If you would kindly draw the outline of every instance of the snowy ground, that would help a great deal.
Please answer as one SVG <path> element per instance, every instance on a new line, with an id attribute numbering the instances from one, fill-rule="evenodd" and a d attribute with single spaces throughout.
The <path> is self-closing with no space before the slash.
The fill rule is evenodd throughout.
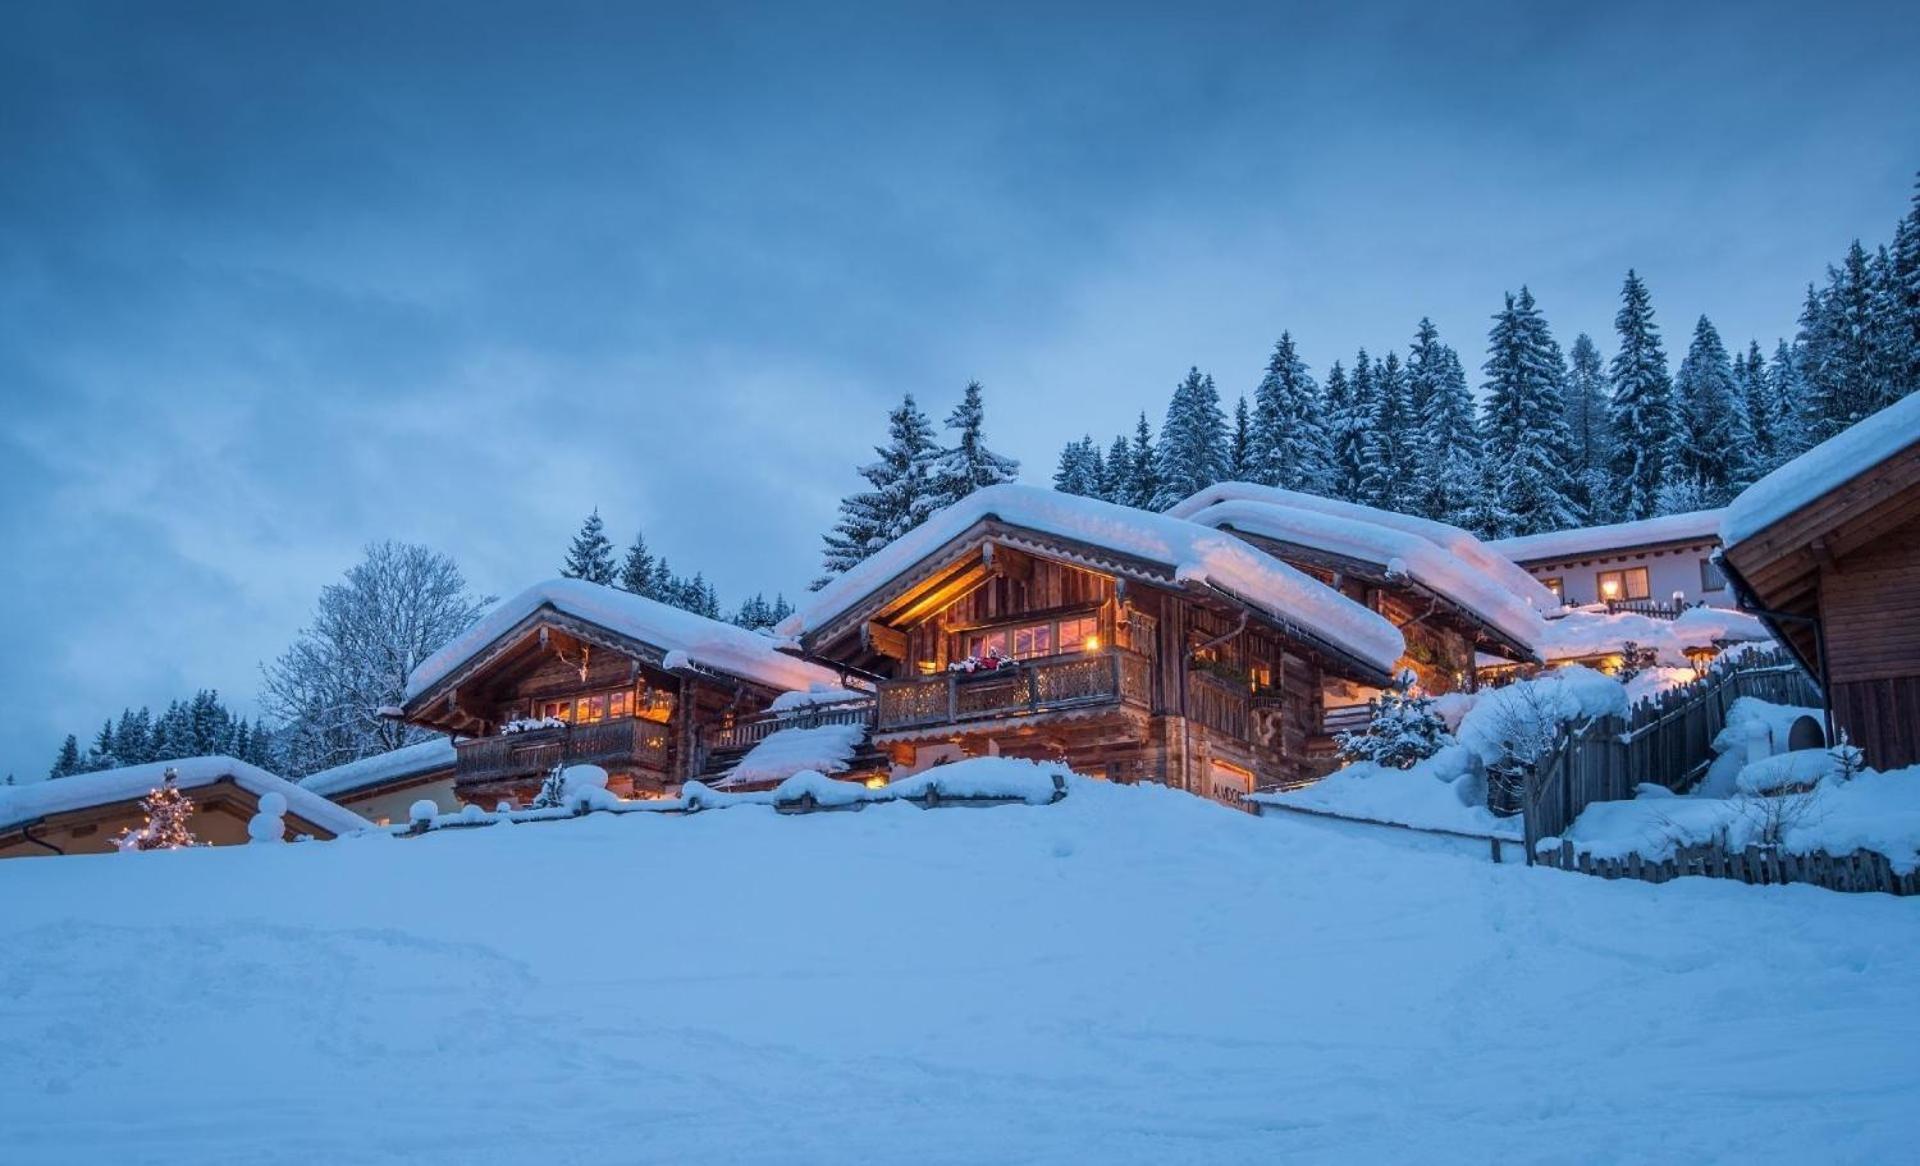
<path id="1" fill-rule="evenodd" d="M 0 863 L 0 1121 L 9 1162 L 534 1163 L 735 1162 L 1349 1162 L 1906 1160 L 1919 1133 L 1920 903 L 1691 879 L 1657 887 L 1477 861 L 1282 818 L 1255 819 L 1168 791 L 1080 784 L 1059 806 L 925 811 L 902 805 L 790 818 L 750 806 L 677 819 L 641 814 L 337 843 Z"/>

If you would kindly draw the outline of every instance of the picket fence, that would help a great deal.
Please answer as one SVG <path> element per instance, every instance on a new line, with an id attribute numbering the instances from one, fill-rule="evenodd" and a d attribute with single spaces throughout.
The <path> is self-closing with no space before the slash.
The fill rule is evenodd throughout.
<path id="1" fill-rule="evenodd" d="M 1795 855 L 1770 846 L 1754 846 L 1735 851 L 1714 843 L 1676 849 L 1671 855 L 1653 860 L 1634 853 L 1618 858 L 1598 858 L 1586 853 L 1576 853 L 1572 843 L 1563 841 L 1559 847 L 1547 847 L 1537 856 L 1541 864 L 1610 879 L 1625 878 L 1660 883 L 1684 876 L 1701 876 L 1737 880 L 1752 885 L 1804 884 L 1842 892 L 1883 892 L 1899 896 L 1920 895 L 1920 870 L 1898 871 L 1886 855 L 1865 849 L 1838 856 L 1822 852 Z"/>

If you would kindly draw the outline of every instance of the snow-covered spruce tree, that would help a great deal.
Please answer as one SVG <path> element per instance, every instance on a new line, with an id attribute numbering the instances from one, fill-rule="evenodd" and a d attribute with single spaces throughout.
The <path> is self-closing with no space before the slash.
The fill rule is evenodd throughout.
<path id="1" fill-rule="evenodd" d="M 423 546 L 384 541 L 368 546 L 364 560 L 349 570 L 342 582 L 323 587 L 313 621 L 285 653 L 263 669 L 262 705 L 279 724 L 278 751 L 285 776 L 296 777 L 425 739 L 429 733 L 383 717 L 380 709 L 402 703 L 408 673 L 471 624 L 494 602 L 492 596 L 474 598 L 454 561 Z"/>
<path id="2" fill-rule="evenodd" d="M 1668 474 L 1667 462 L 1676 427 L 1667 362 L 1654 319 L 1648 290 L 1634 271 L 1629 270 L 1622 292 L 1622 305 L 1614 321 L 1620 344 L 1608 370 L 1611 384 L 1610 423 L 1614 453 L 1613 469 L 1620 493 L 1614 513 L 1621 520 L 1644 519 L 1655 515 L 1659 491 Z"/>
<path id="3" fill-rule="evenodd" d="M 1406 366 L 1410 399 L 1415 417 L 1424 416 L 1429 401 L 1438 384 L 1444 360 L 1444 353 L 1451 350 L 1439 338 L 1438 329 L 1428 317 L 1422 317 L 1416 329 Z"/>
<path id="4" fill-rule="evenodd" d="M 994 452 L 987 446 L 983 431 L 984 413 L 981 384 L 977 381 L 969 381 L 961 402 L 946 419 L 945 426 L 957 434 L 954 445 L 937 455 L 931 468 L 933 510 L 950 505 L 978 489 L 1015 480 L 1018 475 L 1019 461 Z"/>
<path id="5" fill-rule="evenodd" d="M 1249 481 L 1288 489 L 1314 491 L 1324 488 L 1330 452 L 1323 402 L 1318 388 L 1298 354 L 1289 333 L 1283 332 L 1269 359 L 1265 373 L 1255 393 L 1246 475 Z"/>
<path id="6" fill-rule="evenodd" d="M 636 595 L 651 597 L 655 578 L 655 561 L 641 532 L 636 531 L 633 541 L 626 552 L 620 568 L 619 584 L 620 588 Z"/>
<path id="7" fill-rule="evenodd" d="M 1372 408 L 1372 376 L 1370 360 L 1363 348 L 1357 356 L 1354 375 L 1350 379 L 1337 360 L 1329 371 L 1326 387 L 1326 408 L 1328 421 L 1330 458 L 1326 483 L 1331 496 L 1357 502 L 1363 498 L 1366 467 L 1366 435 Z"/>
<path id="8" fill-rule="evenodd" d="M 1569 365 L 1565 397 L 1572 460 L 1569 469 L 1576 498 L 1593 522 L 1610 519 L 1615 501 L 1611 468 L 1613 453 L 1609 424 L 1607 383 L 1603 363 L 1593 339 L 1584 332 L 1578 335 L 1569 350 Z"/>
<path id="9" fill-rule="evenodd" d="M 616 576 L 612 545 L 604 533 L 604 524 L 595 507 L 571 543 L 560 573 L 563 577 L 579 579 L 603 585 L 612 585 Z"/>
<path id="10" fill-rule="evenodd" d="M 842 499 L 839 520 L 824 539 L 823 575 L 813 583 L 816 589 L 925 520 L 936 508 L 930 467 L 936 452 L 931 424 L 909 393 L 889 415 L 889 445 L 875 448 L 880 460 L 859 469 L 871 488 Z"/>
<path id="11" fill-rule="evenodd" d="M 198 844 L 189 824 L 195 805 L 177 785 L 177 771 L 168 768 L 161 784 L 139 802 L 148 818 L 139 829 L 128 828 L 112 841 L 120 851 L 143 851 L 186 848 Z"/>
<path id="12" fill-rule="evenodd" d="M 1198 490 L 1224 480 L 1227 472 L 1228 432 L 1214 380 L 1194 367 L 1173 393 L 1159 439 L 1155 467 L 1157 482 L 1152 508 L 1163 511 Z"/>
<path id="13" fill-rule="evenodd" d="M 1767 374 L 1767 362 L 1756 339 L 1750 341 L 1747 351 L 1734 357 L 1733 374 L 1739 407 L 1744 410 L 1748 430 L 1751 436 L 1749 471 L 1751 477 L 1757 479 L 1779 464 L 1776 459 L 1777 439 L 1774 427 L 1778 409 L 1772 398 L 1772 386 Z"/>
<path id="14" fill-rule="evenodd" d="M 1828 287 L 1817 295 L 1811 291 L 1801 321 L 1800 343 L 1807 357 L 1809 444 L 1816 444 L 1836 434 L 1886 404 L 1890 379 L 1881 362 L 1885 354 L 1879 311 L 1886 301 L 1876 288 L 1875 271 L 1862 245 L 1855 239 L 1839 269 L 1829 268 Z"/>
<path id="15" fill-rule="evenodd" d="M 1807 449 L 1805 416 L 1806 392 L 1801 370 L 1802 356 L 1794 347 L 1783 339 L 1778 341 L 1773 355 L 1768 362 L 1766 372 L 1770 402 L 1774 410 L 1772 424 L 1774 464 L 1782 464 Z"/>
<path id="16" fill-rule="evenodd" d="M 1250 413 L 1246 396 L 1238 397 L 1234 412 L 1227 457 L 1226 475 L 1229 480 L 1246 481 L 1251 455 L 1251 430 Z"/>
<path id="17" fill-rule="evenodd" d="M 1063 448 L 1053 480 L 1054 488 L 1060 492 L 1089 497 L 1100 497 L 1106 486 L 1106 472 L 1099 449 L 1088 435 L 1069 443 Z"/>
<path id="18" fill-rule="evenodd" d="M 1517 298 L 1510 293 L 1489 334 L 1482 430 L 1487 475 L 1505 511 L 1512 515 L 1512 529 L 1493 533 L 1527 534 L 1575 526 L 1582 520 L 1567 477 L 1568 445 L 1562 385 L 1565 377 L 1564 360 L 1529 290 L 1524 286 Z"/>
<path id="19" fill-rule="evenodd" d="M 1418 435 L 1408 379 L 1396 353 L 1391 350 L 1373 371 L 1373 406 L 1363 438 L 1363 462 L 1362 501 L 1392 511 L 1411 511 L 1418 484 L 1415 451 Z"/>
<path id="20" fill-rule="evenodd" d="M 1478 520 L 1504 525 L 1508 520 L 1501 514 L 1474 513 L 1483 492 L 1484 457 L 1475 415 L 1475 405 L 1458 354 L 1443 343 L 1422 356 L 1421 377 L 1426 380 L 1425 402 L 1420 418 L 1419 450 L 1422 458 L 1417 509 L 1428 517 L 1467 527 Z"/>
<path id="21" fill-rule="evenodd" d="M 1916 175 L 1915 189 L 1906 215 L 1896 227 L 1891 253 L 1889 276 L 1889 328 L 1893 341 L 1895 381 L 1903 393 L 1920 390 L 1920 175 Z"/>
<path id="22" fill-rule="evenodd" d="M 70 776 L 83 770 L 82 756 L 76 735 L 68 734 L 61 745 L 49 773 L 49 779 L 56 779 Z"/>
<path id="23" fill-rule="evenodd" d="M 1138 417 L 1130 449 L 1130 475 L 1128 504 L 1141 509 L 1151 508 L 1159 491 L 1158 456 L 1153 431 L 1143 410 Z"/>
<path id="24" fill-rule="evenodd" d="M 1365 761 L 1391 768 L 1404 770 L 1431 756 L 1453 741 L 1431 698 L 1416 687 L 1413 675 L 1409 672 L 1402 674 L 1391 688 L 1369 703 L 1371 718 L 1365 730 L 1337 734 L 1336 742 L 1342 762 L 1349 764 Z"/>
<path id="25" fill-rule="evenodd" d="M 1679 424 L 1671 474 L 1678 479 L 1697 481 L 1705 487 L 1709 506 L 1724 505 L 1751 480 L 1752 439 L 1744 401 L 1734 380 L 1730 361 L 1719 335 L 1709 319 L 1702 314 L 1674 381 L 1674 397 Z"/>
<path id="26" fill-rule="evenodd" d="M 1123 505 L 1133 505 L 1133 462 L 1127 437 L 1123 434 L 1116 436 L 1103 461 L 1103 476 L 1100 495 L 1104 500 Z"/>

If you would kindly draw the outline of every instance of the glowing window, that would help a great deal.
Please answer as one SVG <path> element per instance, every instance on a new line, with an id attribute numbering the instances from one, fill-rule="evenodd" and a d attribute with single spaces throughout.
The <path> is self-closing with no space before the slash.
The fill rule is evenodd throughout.
<path id="1" fill-rule="evenodd" d="M 1645 567 L 1599 572 L 1597 576 L 1598 593 L 1602 600 L 1637 599 L 1647 599 L 1650 594 L 1648 572 Z"/>

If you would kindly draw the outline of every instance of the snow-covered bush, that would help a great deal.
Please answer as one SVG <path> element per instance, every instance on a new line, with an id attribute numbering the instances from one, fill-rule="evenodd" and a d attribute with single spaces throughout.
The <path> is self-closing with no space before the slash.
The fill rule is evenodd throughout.
<path id="1" fill-rule="evenodd" d="M 1336 739 L 1342 763 L 1372 762 L 1384 767 L 1404 770 L 1433 755 L 1453 740 L 1431 697 L 1416 688 L 1411 673 L 1405 673 L 1398 678 L 1393 688 L 1369 703 L 1370 717 L 1368 726 L 1361 731 L 1339 733 Z"/>
<path id="2" fill-rule="evenodd" d="M 1559 747 L 1565 735 L 1593 717 L 1626 715 L 1628 711 L 1626 688 L 1618 680 L 1582 666 L 1556 668 L 1544 675 L 1481 694 L 1461 721 L 1455 736 L 1478 756 L 1487 769 L 1489 807 L 1501 814 L 1517 814 L 1526 778 Z"/>
<path id="3" fill-rule="evenodd" d="M 548 774 L 530 808 L 539 809 L 562 807 L 582 811 L 604 807 L 620 800 L 606 789 L 608 778 L 607 770 L 595 765 L 576 765 L 563 767 L 556 765 Z"/>
<path id="4" fill-rule="evenodd" d="M 439 814 L 439 806 L 432 799 L 420 799 L 411 804 L 409 808 L 409 821 L 413 823 L 429 823 Z"/>
<path id="5" fill-rule="evenodd" d="M 1838 730 L 1838 742 L 1828 751 L 1834 765 L 1833 775 L 1836 780 L 1843 782 L 1850 781 L 1865 769 L 1864 755 L 1862 750 L 1851 743 L 1847 730 L 1843 727 Z"/>

